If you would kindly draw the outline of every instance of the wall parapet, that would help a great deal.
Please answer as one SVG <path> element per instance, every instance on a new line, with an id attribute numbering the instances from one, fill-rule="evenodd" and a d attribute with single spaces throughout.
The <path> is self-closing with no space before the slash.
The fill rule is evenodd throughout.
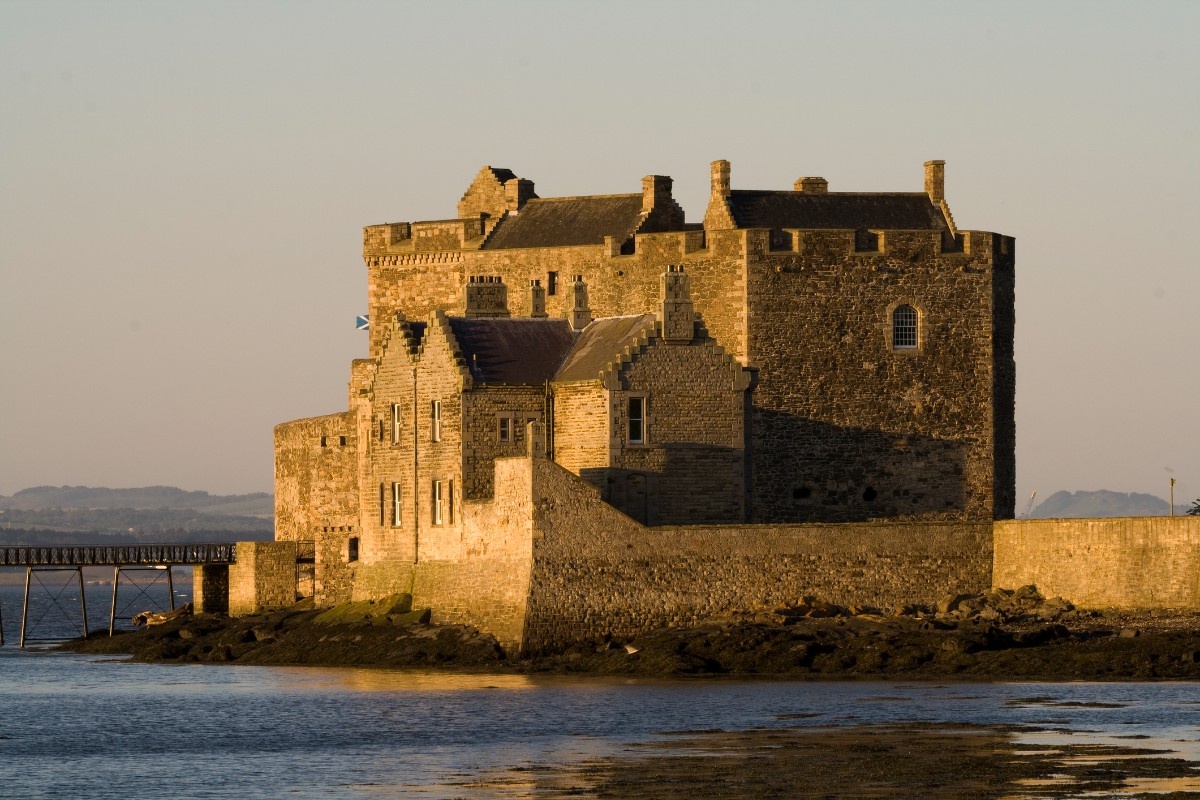
<path id="1" fill-rule="evenodd" d="M 1137 610 L 1160 609 L 1200 609 L 1200 517 L 1143 517 L 1135 518 L 1016 520 L 997 521 L 994 525 L 993 585 L 1008 588 L 1035 583 L 1044 596 L 1061 596 L 1080 607 Z"/>

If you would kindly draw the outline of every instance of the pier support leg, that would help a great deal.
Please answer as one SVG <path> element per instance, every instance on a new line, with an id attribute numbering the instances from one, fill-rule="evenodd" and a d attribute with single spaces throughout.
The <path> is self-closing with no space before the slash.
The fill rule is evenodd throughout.
<path id="1" fill-rule="evenodd" d="M 0 604 L 0 646 L 3 646 L 5 642 L 4 635 L 3 615 L 2 610 L 2 604 Z"/>
<path id="2" fill-rule="evenodd" d="M 21 629 L 19 647 L 24 650 L 26 639 L 26 633 L 30 584 L 32 571 L 32 567 L 27 567 L 24 589 Z"/>
<path id="3" fill-rule="evenodd" d="M 173 568 L 169 563 L 166 567 L 167 573 L 167 582 L 169 594 L 169 600 L 170 610 L 174 611 L 176 607 L 173 585 Z"/>
<path id="4" fill-rule="evenodd" d="M 83 571 L 83 567 L 77 567 L 76 569 L 80 594 L 80 600 L 83 634 L 85 640 L 88 636 L 88 626 Z"/>
<path id="5" fill-rule="evenodd" d="M 112 598 L 110 610 L 109 631 L 110 638 L 114 635 L 115 627 L 115 618 L 119 584 L 121 574 L 122 570 L 121 566 L 115 566 L 114 572 Z"/>

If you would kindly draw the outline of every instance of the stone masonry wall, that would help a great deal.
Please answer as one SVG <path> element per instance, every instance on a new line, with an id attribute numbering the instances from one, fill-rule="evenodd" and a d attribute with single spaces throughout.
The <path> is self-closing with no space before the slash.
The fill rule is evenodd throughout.
<path id="1" fill-rule="evenodd" d="M 1140 518 L 1012 520 L 996 522 L 993 579 L 996 587 L 1012 588 L 1034 583 L 1045 596 L 1061 596 L 1082 607 L 1134 609 L 1200 609 L 1200 517 L 1148 517 Z"/>
<path id="2" fill-rule="evenodd" d="M 728 522 L 745 522 L 744 423 L 745 390 L 738 382 L 741 371 L 714 342 L 698 340 L 685 344 L 669 343 L 655 337 L 620 372 L 621 389 L 610 392 L 610 436 L 611 466 L 609 499 L 632 516 L 650 525 Z M 629 397 L 645 398 L 645 444 L 631 444 L 627 439 Z M 645 487 L 628 485 L 630 480 L 646 480 Z M 645 506 L 638 500 L 644 488 Z"/>
<path id="3" fill-rule="evenodd" d="M 692 624 L 723 613 L 790 602 L 807 593 L 842 604 L 867 604 L 891 608 L 914 602 L 933 603 L 948 593 L 985 591 L 991 584 L 991 523 L 867 523 L 848 525 L 787 525 L 643 527 L 604 503 L 592 487 L 550 461 L 532 460 L 535 496 L 533 570 L 525 632 L 525 649 L 535 651 L 569 642 L 604 637 L 629 638 L 657 626 Z"/>
<path id="4" fill-rule="evenodd" d="M 295 542 L 278 541 L 274 542 L 237 542 L 237 561 L 228 568 L 228 614 L 235 616 L 285 608 L 296 603 L 297 578 L 296 565 L 297 547 Z"/>
<path id="5" fill-rule="evenodd" d="M 599 382 L 557 383 L 554 387 L 553 449 L 555 462 L 571 472 L 583 476 L 599 488 L 603 486 L 603 478 L 598 474 L 585 472 L 588 468 L 605 467 L 610 463 L 610 436 L 608 392 Z"/>
<path id="6" fill-rule="evenodd" d="M 1011 369 L 1011 318 L 993 319 L 995 297 L 1011 297 L 1011 260 L 997 264 L 993 257 L 994 234 L 967 232 L 962 253 L 943 252 L 940 233 L 921 231 L 880 233 L 878 252 L 856 252 L 853 231 L 794 231 L 792 250 L 771 250 L 767 231 L 747 231 L 749 258 L 750 361 L 760 369 L 760 382 L 754 394 L 754 521 L 796 520 L 851 521 L 903 516 L 937 519 L 989 519 L 1011 515 L 1014 489 L 1010 467 L 996 464 L 997 423 L 1006 426 L 1000 443 L 1011 447 L 1012 372 L 999 377 L 992 366 L 997 356 Z M 899 304 L 912 305 L 919 313 L 919 348 L 912 350 L 891 349 L 891 311 Z M 995 388 L 1000 411 L 994 416 L 990 399 Z M 993 336 L 1000 340 L 1001 352 L 994 351 Z"/>
<path id="7" fill-rule="evenodd" d="M 547 400 L 545 387 L 499 386 L 478 386 L 463 395 L 463 461 L 462 494 L 464 501 L 490 497 L 493 491 L 494 459 L 514 457 L 527 452 L 526 431 L 527 421 L 544 419 Z M 501 442 L 499 436 L 499 421 L 501 417 L 508 418 L 509 442 Z"/>
<path id="8" fill-rule="evenodd" d="M 284 423 L 275 427 L 275 528 L 277 540 L 312 540 L 314 532 L 328 528 L 353 528 L 358 522 L 358 497 L 356 451 L 357 441 L 352 414 L 345 412 Z"/>

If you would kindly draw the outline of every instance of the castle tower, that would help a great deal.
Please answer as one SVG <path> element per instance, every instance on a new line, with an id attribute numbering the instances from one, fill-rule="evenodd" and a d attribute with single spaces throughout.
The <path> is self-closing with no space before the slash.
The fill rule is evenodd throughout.
<path id="1" fill-rule="evenodd" d="M 573 330 L 581 331 L 593 320 L 588 298 L 588 288 L 581 275 L 576 275 L 574 280 L 569 290 L 569 319 Z"/>
<path id="2" fill-rule="evenodd" d="M 527 316 L 531 318 L 546 318 L 548 315 L 546 309 L 546 289 L 542 287 L 540 279 L 531 279 L 528 292 L 525 310 Z"/>
<path id="3" fill-rule="evenodd" d="M 688 343 L 694 338 L 695 318 L 690 290 L 690 278 L 684 271 L 682 266 L 668 265 L 667 272 L 663 273 L 661 280 L 662 310 L 660 319 L 664 341 L 675 343 Z"/>
<path id="4" fill-rule="evenodd" d="M 465 304 L 464 317 L 510 317 L 507 300 L 507 289 L 500 276 L 470 276 L 469 281 L 465 288 Z"/>

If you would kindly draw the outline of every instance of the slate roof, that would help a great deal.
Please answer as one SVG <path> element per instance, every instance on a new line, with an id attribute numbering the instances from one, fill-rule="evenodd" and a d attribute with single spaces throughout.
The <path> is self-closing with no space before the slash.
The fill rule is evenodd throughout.
<path id="1" fill-rule="evenodd" d="M 551 379 L 574 341 L 574 334 L 567 320 L 559 318 L 483 318 L 449 317 L 449 324 L 476 382 L 489 384 L 540 385 Z"/>
<path id="2" fill-rule="evenodd" d="M 525 248 L 603 244 L 605 236 L 612 236 L 622 243 L 632 236 L 642 218 L 642 194 L 613 195 L 531 199 L 517 212 L 506 215 L 484 245 L 483 249 Z"/>
<path id="3" fill-rule="evenodd" d="M 816 194 L 787 191 L 732 190 L 729 204 L 735 220 L 740 228 L 859 229 L 894 229 L 943 230 L 947 228 L 943 214 L 924 193 L 842 193 Z"/>
<path id="4" fill-rule="evenodd" d="M 641 332 L 654 325 L 657 318 L 655 314 L 636 315 L 596 319 L 582 331 L 554 379 L 562 382 L 593 380 L 598 380 L 601 372 L 609 363 L 614 361 L 625 347 L 633 342 Z"/>

